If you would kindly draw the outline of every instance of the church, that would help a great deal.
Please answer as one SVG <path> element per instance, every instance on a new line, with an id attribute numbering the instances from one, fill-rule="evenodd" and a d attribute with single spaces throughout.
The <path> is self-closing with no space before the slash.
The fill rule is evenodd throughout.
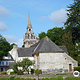
<path id="1" fill-rule="evenodd" d="M 39 37 L 38 36 L 34 36 L 34 32 L 33 32 L 31 23 L 30 19 L 30 15 L 28 15 L 28 19 L 27 32 L 26 32 L 23 40 L 24 44 L 24 48 L 20 48 L 16 45 L 14 45 L 12 50 L 8 52 L 10 53 L 8 54 L 10 54 L 13 61 L 16 62 L 21 61 L 25 58 L 27 58 L 33 61 L 35 61 L 34 67 L 33 65 L 32 68 L 37 69 L 37 68 L 42 70 L 43 73 L 52 72 L 70 72 L 74 71 L 74 67 L 77 67 L 78 66 L 78 62 L 68 55 L 68 52 L 65 46 L 58 46 L 47 37 L 47 36 L 39 41 Z"/>

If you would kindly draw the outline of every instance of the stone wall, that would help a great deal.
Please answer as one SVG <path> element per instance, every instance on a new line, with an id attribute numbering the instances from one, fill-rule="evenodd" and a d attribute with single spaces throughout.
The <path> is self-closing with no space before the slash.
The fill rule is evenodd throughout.
<path id="1" fill-rule="evenodd" d="M 39 53 L 38 61 L 38 66 L 37 64 L 37 59 L 35 55 L 35 59 L 36 63 L 35 61 L 36 66 L 35 66 L 37 69 L 37 65 L 39 68 L 40 69 L 44 72 L 52 72 L 50 71 L 55 72 L 61 72 L 66 71 L 64 72 L 69 72 L 69 64 L 73 65 L 72 66 L 72 72 L 74 69 L 74 67 L 78 66 L 78 62 L 73 59 L 68 55 L 65 53 Z"/>

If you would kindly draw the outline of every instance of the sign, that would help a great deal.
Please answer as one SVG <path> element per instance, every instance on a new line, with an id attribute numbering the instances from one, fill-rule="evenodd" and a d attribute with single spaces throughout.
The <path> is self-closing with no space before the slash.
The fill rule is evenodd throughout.
<path id="1" fill-rule="evenodd" d="M 74 71 L 73 73 L 74 77 L 78 77 L 79 76 L 79 72 L 78 71 Z"/>

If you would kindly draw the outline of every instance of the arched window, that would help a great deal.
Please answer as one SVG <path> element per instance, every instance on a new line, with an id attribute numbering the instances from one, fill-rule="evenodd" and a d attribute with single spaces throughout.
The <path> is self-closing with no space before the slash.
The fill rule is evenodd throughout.
<path id="1" fill-rule="evenodd" d="M 33 36 L 31 33 L 31 38 L 32 40 Z"/>
<path id="2" fill-rule="evenodd" d="M 29 33 L 31 33 L 31 29 L 29 29 Z"/>
<path id="3" fill-rule="evenodd" d="M 29 33 L 28 35 L 28 40 L 29 38 Z"/>

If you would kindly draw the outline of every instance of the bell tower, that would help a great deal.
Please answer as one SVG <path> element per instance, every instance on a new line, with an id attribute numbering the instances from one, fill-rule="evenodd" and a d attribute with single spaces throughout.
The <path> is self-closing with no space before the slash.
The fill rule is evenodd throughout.
<path id="1" fill-rule="evenodd" d="M 38 43 L 38 37 L 34 36 L 34 32 L 33 32 L 31 23 L 30 18 L 30 14 L 28 14 L 28 19 L 27 32 L 25 33 L 24 40 L 24 46 L 27 48 L 36 43 L 37 41 Z"/>

